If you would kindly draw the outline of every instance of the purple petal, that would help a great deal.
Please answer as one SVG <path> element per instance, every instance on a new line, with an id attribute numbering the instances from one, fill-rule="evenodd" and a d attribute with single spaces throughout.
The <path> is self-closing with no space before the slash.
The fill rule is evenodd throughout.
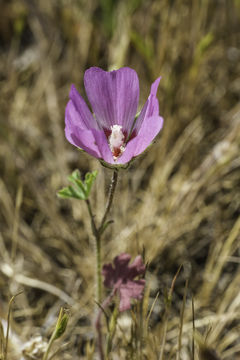
<path id="1" fill-rule="evenodd" d="M 72 123 L 77 126 L 84 129 L 92 129 L 92 128 L 96 129 L 98 128 L 97 123 L 84 100 L 80 95 L 74 85 L 71 86 L 70 95 L 69 93 L 70 100 L 67 105 L 66 109 L 66 113 L 68 113 L 68 118 L 71 118 Z"/>
<path id="2" fill-rule="evenodd" d="M 141 111 L 139 116 L 136 121 L 136 123 L 134 127 L 134 130 L 138 133 L 141 127 L 143 122 L 146 117 L 158 116 L 159 114 L 159 105 L 158 100 L 156 96 L 161 77 L 159 77 L 159 78 L 155 80 L 153 84 L 151 85 L 151 89 L 149 97 Z"/>
<path id="3" fill-rule="evenodd" d="M 127 310 L 131 308 L 131 298 L 140 299 L 142 298 L 145 284 L 145 280 L 141 279 L 143 280 L 129 281 L 128 280 L 126 284 L 122 284 L 120 288 L 119 289 L 120 300 L 119 309 L 120 312 Z"/>
<path id="4" fill-rule="evenodd" d="M 106 136 L 104 132 L 105 131 L 95 130 L 93 129 L 92 131 L 94 135 L 95 140 L 95 144 L 96 143 L 100 153 L 100 158 L 101 158 L 106 162 L 110 164 L 115 164 L 112 153 L 109 146 Z"/>
<path id="5" fill-rule="evenodd" d="M 143 263 L 142 258 L 139 254 L 135 259 L 129 266 L 129 271 L 128 278 L 131 279 L 132 279 L 137 276 L 140 275 L 144 274 L 145 270 L 145 265 Z"/>
<path id="6" fill-rule="evenodd" d="M 131 255 L 130 255 L 126 253 L 124 253 L 120 254 L 121 255 L 115 257 L 114 260 L 114 264 L 116 269 L 123 270 L 126 272 L 125 268 L 126 269 L 128 268 L 128 264 L 131 259 Z"/>
<path id="7" fill-rule="evenodd" d="M 134 70 L 126 67 L 121 69 L 109 72 L 104 71 L 101 69 L 96 67 L 92 67 L 85 72 L 84 81 L 86 92 L 94 113 L 95 113 L 96 119 L 103 129 L 109 129 L 114 125 L 122 125 L 128 136 L 131 129 L 137 110 L 139 95 L 139 83 L 137 74 Z"/>
<path id="8" fill-rule="evenodd" d="M 92 130 L 85 130 L 71 124 L 66 118 L 65 136 L 70 143 L 75 146 L 82 149 L 91 155 L 97 158 L 101 158 L 101 155 L 95 141 L 95 138 L 92 132 Z"/>
<path id="9" fill-rule="evenodd" d="M 114 286 L 115 282 L 115 271 L 111 263 L 103 265 L 102 274 L 103 275 L 105 279 L 104 280 L 104 284 L 105 286 L 110 288 Z"/>
<path id="10" fill-rule="evenodd" d="M 151 86 L 150 94 L 136 122 L 134 129 L 137 134 L 133 139 L 128 142 L 124 152 L 115 162 L 117 164 L 125 164 L 129 162 L 134 157 L 140 154 L 149 146 L 156 136 L 161 129 L 163 124 L 163 119 L 159 115 L 159 105 L 158 100 L 156 96 L 161 77 L 157 78 Z"/>
<path id="11" fill-rule="evenodd" d="M 119 291 L 120 300 L 119 307 L 119 311 L 122 312 L 131 308 L 131 301 L 128 293 L 128 289 L 124 288 L 120 288 Z"/>
<path id="12" fill-rule="evenodd" d="M 67 104 L 65 111 L 65 123 L 66 127 L 70 127 L 74 126 L 79 127 L 83 129 L 89 129 L 89 128 L 83 120 L 71 99 Z"/>
<path id="13" fill-rule="evenodd" d="M 154 96 L 156 96 L 158 88 L 161 78 L 161 76 L 158 78 L 152 83 L 151 88 L 150 94 Z"/>
<path id="14" fill-rule="evenodd" d="M 130 262 L 131 258 L 130 254 L 124 253 L 114 258 L 115 272 L 117 280 L 118 279 L 123 279 L 128 277 L 128 263 Z"/>
<path id="15" fill-rule="evenodd" d="M 159 116 L 153 116 L 149 118 L 147 117 L 146 117 L 143 122 L 138 134 L 137 133 L 136 139 L 138 140 L 136 146 L 134 154 L 134 156 L 138 156 L 140 154 L 149 146 L 160 131 L 162 129 L 163 123 L 163 118 Z"/>
<path id="16" fill-rule="evenodd" d="M 126 290 L 129 297 L 137 299 L 141 299 L 142 298 L 145 285 L 145 280 L 143 279 L 139 279 L 141 280 L 127 281 L 127 283 L 122 285 L 121 288 Z"/>
<path id="17" fill-rule="evenodd" d="M 124 152 L 117 160 L 115 163 L 118 164 L 124 164 L 128 162 L 133 158 L 137 156 L 143 152 L 151 143 L 157 135 L 161 129 L 163 125 L 163 118 L 159 116 L 154 116 L 149 118 L 145 118 L 139 131 L 135 138 L 134 138 L 128 142 Z"/>
<path id="18" fill-rule="evenodd" d="M 123 165 L 128 163 L 135 155 L 134 156 L 135 150 L 135 145 L 137 141 L 136 141 L 137 139 L 135 138 L 129 142 L 128 143 L 125 149 L 121 156 L 120 156 L 116 159 L 115 164 L 119 165 L 121 164 Z M 135 142 L 132 141 L 136 140 L 135 141 Z"/>

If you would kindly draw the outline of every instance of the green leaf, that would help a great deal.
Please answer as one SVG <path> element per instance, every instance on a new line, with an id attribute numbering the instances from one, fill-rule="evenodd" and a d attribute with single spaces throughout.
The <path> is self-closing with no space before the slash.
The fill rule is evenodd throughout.
<path id="1" fill-rule="evenodd" d="M 80 173 L 78 174 L 75 172 L 73 172 L 72 175 L 68 176 L 68 180 L 72 182 L 81 193 L 82 195 L 83 193 L 83 197 L 86 198 L 86 190 L 84 184 L 81 179 L 80 177 Z"/>
<path id="2" fill-rule="evenodd" d="M 88 172 L 85 176 L 85 180 L 84 183 L 86 191 L 87 197 L 89 196 L 91 189 L 93 184 L 96 179 L 97 175 L 97 171 L 94 171 L 91 173 Z"/>
<path id="3" fill-rule="evenodd" d="M 64 314 L 61 319 L 61 322 L 59 323 L 57 328 L 56 329 L 54 340 L 58 339 L 61 335 L 62 336 L 66 329 L 69 317 L 67 316 L 69 315 Z"/>
<path id="4" fill-rule="evenodd" d="M 106 230 L 108 226 L 114 222 L 113 220 L 109 220 L 103 224 L 100 230 L 100 234 L 102 235 L 105 230 Z"/>
<path id="5" fill-rule="evenodd" d="M 68 176 L 68 180 L 74 184 L 70 185 L 60 190 L 57 194 L 60 198 L 73 198 L 83 200 L 87 200 L 90 194 L 91 189 L 97 175 L 97 171 L 93 171 L 92 173 L 88 173 L 85 175 L 85 179 L 83 182 L 81 179 L 81 175 L 79 170 L 75 170 L 72 174 Z"/>
<path id="6" fill-rule="evenodd" d="M 57 322 L 54 333 L 53 334 L 53 340 L 55 340 L 62 336 L 66 329 L 69 317 L 68 310 L 63 308 L 61 308 L 60 311 Z"/>
<path id="7" fill-rule="evenodd" d="M 68 187 L 62 189 L 56 194 L 61 198 L 74 198 L 84 200 L 85 198 L 85 194 L 79 191 L 79 189 L 77 189 L 72 186 L 68 186 Z"/>

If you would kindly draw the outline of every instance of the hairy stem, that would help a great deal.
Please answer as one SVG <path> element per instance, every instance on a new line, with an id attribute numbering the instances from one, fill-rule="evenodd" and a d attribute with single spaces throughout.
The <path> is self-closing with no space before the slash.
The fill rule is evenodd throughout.
<path id="1" fill-rule="evenodd" d="M 95 221 L 91 206 L 90 202 L 87 198 L 86 202 L 87 206 L 91 221 L 91 224 L 92 232 L 95 238 L 97 237 L 98 233 L 98 232 Z"/>
<path id="2" fill-rule="evenodd" d="M 92 232 L 94 236 L 95 240 L 96 250 L 96 261 L 97 281 L 97 301 L 100 305 L 102 301 L 102 280 L 101 271 L 102 267 L 101 252 L 101 237 L 105 228 L 105 223 L 106 221 L 111 208 L 116 187 L 117 183 L 118 175 L 118 171 L 114 169 L 111 182 L 109 190 L 107 203 L 106 208 L 101 221 L 99 227 L 97 227 L 90 202 L 87 198 L 86 202 L 91 221 Z"/>
<path id="3" fill-rule="evenodd" d="M 100 236 L 97 236 L 96 239 L 96 251 L 97 269 L 97 300 L 101 305 L 102 295 L 102 277 L 101 272 L 102 266 L 101 249 L 101 241 Z"/>
<path id="4" fill-rule="evenodd" d="M 104 231 L 107 227 L 109 223 L 106 223 L 113 201 L 115 191 L 117 183 L 118 175 L 118 171 L 114 169 L 111 182 L 109 189 L 107 204 L 101 221 L 99 227 L 97 227 L 91 205 L 90 201 L 87 198 L 86 203 L 91 221 L 91 225 L 93 236 L 94 234 L 96 249 L 96 269 L 97 281 L 96 279 L 97 285 L 97 303 L 102 304 L 102 273 L 101 275 L 102 268 L 101 245 L 101 237 Z M 102 310 L 100 310 L 96 320 L 96 329 L 98 337 L 98 349 L 99 355 L 101 360 L 104 360 L 104 354 L 102 342 L 101 316 Z M 103 304 L 106 307 L 109 301 L 110 297 L 108 297 Z"/>
<path id="5" fill-rule="evenodd" d="M 102 229 L 106 221 L 108 215 L 111 208 L 115 191 L 116 185 L 117 185 L 118 175 L 118 171 L 114 169 L 111 182 L 109 190 L 107 205 L 105 211 L 105 212 L 102 219 L 99 229 L 100 230 Z"/>
<path id="6" fill-rule="evenodd" d="M 95 325 L 98 337 L 98 348 L 100 359 L 100 360 L 104 360 L 105 358 L 102 341 L 101 321 L 102 314 L 104 313 L 106 308 L 110 303 L 115 293 L 115 289 L 113 289 L 113 290 L 110 294 L 104 301 L 101 305 L 96 320 Z"/>
<path id="7" fill-rule="evenodd" d="M 101 276 L 101 243 L 99 231 L 97 228 L 92 210 L 90 201 L 87 198 L 86 202 L 88 210 L 91 220 L 91 224 L 92 232 L 94 236 L 95 240 L 96 254 L 96 263 L 97 289 L 97 302 L 100 303 L 101 303 L 101 295 L 102 291 Z"/>

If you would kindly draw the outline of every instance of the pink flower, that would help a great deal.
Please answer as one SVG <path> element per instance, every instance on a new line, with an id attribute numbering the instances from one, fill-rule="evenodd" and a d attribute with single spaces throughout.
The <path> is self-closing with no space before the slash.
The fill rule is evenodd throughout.
<path id="1" fill-rule="evenodd" d="M 104 284 L 107 287 L 113 289 L 115 293 L 118 293 L 120 297 L 120 301 L 119 310 L 124 311 L 131 308 L 131 298 L 140 299 L 142 298 L 145 284 L 145 279 L 134 280 L 135 277 L 141 275 L 145 273 L 145 265 L 143 264 L 141 256 L 136 257 L 132 264 L 128 265 L 130 261 L 131 257 L 128 253 L 124 253 L 114 258 L 114 262 L 115 268 L 110 264 L 104 264 L 102 273 L 105 277 Z"/>
<path id="2" fill-rule="evenodd" d="M 104 71 L 96 67 L 92 67 L 85 72 L 84 79 L 84 83 L 87 96 L 92 108 L 94 116 L 90 111 L 86 103 L 72 84 L 70 94 L 70 99 L 66 107 L 65 118 L 65 134 L 67 139 L 70 143 L 102 161 L 110 166 L 125 166 L 134 158 L 140 154 L 149 146 L 160 131 L 163 124 L 163 119 L 159 114 L 159 107 L 158 100 L 156 96 L 160 78 L 156 79 L 152 85 L 149 96 L 138 117 L 136 119 L 139 97 L 139 82 L 137 74 L 133 69 L 126 67 L 109 72 Z"/>

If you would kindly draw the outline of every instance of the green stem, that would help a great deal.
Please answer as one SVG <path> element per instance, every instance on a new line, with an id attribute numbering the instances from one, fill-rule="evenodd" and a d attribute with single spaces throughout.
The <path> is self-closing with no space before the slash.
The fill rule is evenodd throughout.
<path id="1" fill-rule="evenodd" d="M 115 191 L 117 183 L 118 177 L 118 171 L 116 170 L 114 170 L 109 190 L 107 206 L 106 207 L 105 212 L 102 219 L 101 224 L 99 228 L 99 230 L 101 230 L 105 223 L 109 212 L 111 208 Z"/>
<path id="2" fill-rule="evenodd" d="M 48 344 L 47 349 L 42 359 L 43 360 L 47 360 L 48 358 L 49 353 L 53 343 L 55 339 L 54 340 L 55 336 L 55 331 L 53 332 Z"/>
<path id="3" fill-rule="evenodd" d="M 101 239 L 99 235 L 97 238 L 96 236 L 96 251 L 97 269 L 97 300 L 99 304 L 101 304 L 102 298 L 102 276 L 101 272 L 102 268 L 101 248 Z"/>
<path id="4" fill-rule="evenodd" d="M 11 312 L 12 304 L 14 300 L 18 295 L 22 294 L 23 291 L 20 291 L 20 292 L 13 296 L 12 297 L 9 302 L 8 310 L 7 321 L 7 329 L 6 333 L 5 346 L 3 359 L 6 360 L 7 360 L 8 356 L 8 342 L 9 338 L 10 324 Z"/>
<path id="5" fill-rule="evenodd" d="M 118 171 L 114 169 L 111 182 L 109 190 L 107 205 L 102 219 L 99 227 L 97 231 L 98 236 L 96 238 L 97 258 L 97 272 L 98 292 L 98 300 L 101 305 L 102 299 L 102 276 L 101 271 L 102 271 L 101 250 L 101 235 L 102 235 L 106 220 L 111 208 L 115 191 L 117 183 L 118 177 Z"/>
<path id="6" fill-rule="evenodd" d="M 91 224 L 92 232 L 95 238 L 98 236 L 98 232 L 95 221 L 91 206 L 90 202 L 87 198 L 86 202 L 88 210 L 91 220 Z"/>
<path id="7" fill-rule="evenodd" d="M 97 286 L 97 302 L 101 307 L 102 301 L 102 266 L 101 241 L 101 237 L 110 222 L 107 223 L 106 221 L 112 205 L 118 177 L 118 171 L 114 169 L 112 176 L 111 184 L 110 184 L 107 203 L 106 208 L 101 221 L 99 227 L 97 227 L 91 205 L 90 201 L 87 198 L 86 203 L 91 221 L 91 226 L 93 235 L 95 239 L 96 253 L 96 270 L 97 280 L 96 278 Z M 96 328 L 98 336 L 98 348 L 100 359 L 104 360 L 104 354 L 102 342 L 102 335 L 101 322 L 100 320 L 102 311 L 100 309 L 97 319 L 96 324 Z M 42 360 L 48 360 L 45 358 Z M 110 341 L 109 344 L 110 347 Z"/>
<path id="8" fill-rule="evenodd" d="M 101 241 L 99 233 L 99 231 L 97 228 L 92 210 L 91 205 L 89 200 L 87 198 L 86 202 L 88 210 L 91 220 L 92 233 L 93 233 L 95 239 L 96 255 L 96 266 L 97 286 L 97 301 L 100 305 L 101 303 L 102 286 L 101 275 Z"/>
<path id="9" fill-rule="evenodd" d="M 95 218 L 94 217 L 91 206 L 90 202 L 87 198 L 86 202 L 91 221 L 92 232 L 95 238 L 96 250 L 97 273 L 97 301 L 100 305 L 102 302 L 102 277 L 101 273 L 102 269 L 101 248 L 101 237 L 105 229 L 105 223 L 106 221 L 111 208 L 115 191 L 117 183 L 118 175 L 118 171 L 114 169 L 111 182 L 108 195 L 108 199 L 105 211 L 101 221 L 99 227 L 96 226 Z"/>

